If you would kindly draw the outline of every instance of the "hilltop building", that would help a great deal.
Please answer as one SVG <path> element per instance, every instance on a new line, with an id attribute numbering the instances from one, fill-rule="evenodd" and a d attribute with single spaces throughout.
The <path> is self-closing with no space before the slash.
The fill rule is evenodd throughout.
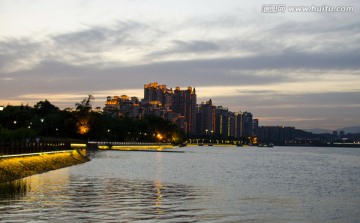
<path id="1" fill-rule="evenodd" d="M 114 116 L 125 117 L 125 116 L 130 117 L 138 118 L 142 117 L 139 100 L 137 97 L 132 97 L 130 98 L 126 95 L 122 95 L 119 97 L 120 96 L 116 96 L 112 97 L 108 95 L 107 100 L 105 103 L 104 113 L 106 113 Z"/>

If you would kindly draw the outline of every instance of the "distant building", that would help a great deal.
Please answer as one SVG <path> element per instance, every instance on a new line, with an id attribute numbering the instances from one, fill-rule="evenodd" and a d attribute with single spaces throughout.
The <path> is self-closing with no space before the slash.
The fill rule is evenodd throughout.
<path id="1" fill-rule="evenodd" d="M 241 136 L 248 137 L 254 136 L 253 135 L 253 117 L 252 113 L 246 111 L 244 112 L 243 112 L 241 116 L 242 122 L 242 127 Z"/>
<path id="2" fill-rule="evenodd" d="M 197 97 L 195 88 L 191 87 L 181 90 L 180 87 L 170 88 L 163 84 L 161 85 L 156 82 L 144 85 L 144 98 L 140 101 L 135 97 L 128 97 L 127 95 L 115 96 L 114 97 L 108 96 L 103 111 L 107 114 L 115 116 L 141 118 L 145 115 L 151 115 L 158 116 L 177 124 L 187 134 L 191 136 L 200 136 L 212 134 L 213 137 L 230 138 L 239 139 L 243 137 L 248 137 L 257 136 L 259 132 L 258 119 L 253 119 L 251 112 L 232 112 L 221 106 L 214 106 L 211 100 L 197 104 Z"/>
<path id="3" fill-rule="evenodd" d="M 196 134 L 196 100 L 197 100 L 195 88 L 189 87 L 185 90 L 181 90 L 180 87 L 176 87 L 174 91 L 172 88 L 168 89 L 166 85 L 159 85 L 157 82 L 146 84 L 144 86 L 144 98 L 141 102 L 144 104 L 157 102 L 158 108 L 163 110 L 164 117 L 171 117 L 175 123 L 177 118 L 183 117 L 184 120 L 182 121 L 180 126 L 184 131 L 186 133 L 192 135 Z"/>
<path id="4" fill-rule="evenodd" d="M 258 138 L 260 142 L 273 143 L 285 143 L 286 141 L 293 140 L 297 137 L 296 132 L 294 127 L 274 126 L 262 126 L 260 127 L 259 128 L 259 133 Z"/>
<path id="5" fill-rule="evenodd" d="M 107 101 L 105 102 L 104 113 L 109 114 L 113 116 L 125 117 L 132 117 L 137 118 L 141 117 L 141 110 L 140 106 L 139 99 L 135 97 L 131 97 L 131 100 L 127 95 L 123 95 L 121 96 L 115 96 L 113 97 L 109 96 L 107 97 Z"/>
<path id="6" fill-rule="evenodd" d="M 217 106 L 216 108 L 215 129 L 215 133 L 222 136 L 227 137 L 235 137 L 235 117 L 234 113 L 229 111 L 228 108 L 224 108 L 221 106 Z"/>
<path id="7" fill-rule="evenodd" d="M 252 122 L 252 136 L 256 136 L 258 135 L 259 127 L 259 119 L 253 119 Z"/>
<path id="8" fill-rule="evenodd" d="M 214 133 L 216 129 L 215 128 L 216 122 L 215 124 L 216 116 L 216 107 L 212 105 L 212 101 L 211 99 L 205 103 L 201 103 L 201 104 L 197 106 L 197 115 L 198 119 L 197 124 L 197 135 L 204 135 L 212 133 Z"/>

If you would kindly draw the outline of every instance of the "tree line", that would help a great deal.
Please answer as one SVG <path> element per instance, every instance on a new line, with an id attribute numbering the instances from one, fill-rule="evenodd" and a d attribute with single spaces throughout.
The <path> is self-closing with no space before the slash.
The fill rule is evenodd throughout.
<path id="1" fill-rule="evenodd" d="M 32 107 L 27 105 L 15 106 L 7 105 L 0 113 L 0 143 L 39 137 L 50 137 L 80 139 L 87 140 L 128 142 L 134 141 L 141 142 L 161 142 L 182 143 L 183 139 L 183 132 L 174 124 L 159 117 L 151 116 L 146 116 L 141 119 L 137 119 L 126 117 L 116 117 L 98 112 L 92 110 L 93 95 L 89 95 L 80 102 L 75 104 L 75 109 L 60 109 L 47 100 L 40 101 Z"/>

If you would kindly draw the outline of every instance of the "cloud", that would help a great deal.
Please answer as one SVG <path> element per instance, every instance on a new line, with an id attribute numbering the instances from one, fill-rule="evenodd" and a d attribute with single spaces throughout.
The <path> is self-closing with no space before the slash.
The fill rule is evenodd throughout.
<path id="1" fill-rule="evenodd" d="M 10 73 L 18 70 L 31 69 L 37 65 L 41 60 L 41 55 L 43 52 L 43 44 L 27 38 L 5 38 L 0 41 L 0 75 L 3 73 Z"/>
<path id="2" fill-rule="evenodd" d="M 47 97 L 64 106 L 72 106 L 75 100 L 81 99 L 88 94 L 94 94 L 100 106 L 106 95 L 134 94 L 141 97 L 143 84 L 156 81 L 172 87 L 196 86 L 200 102 L 212 97 L 217 105 L 223 105 L 235 110 L 249 110 L 258 116 L 265 118 L 274 117 L 287 117 L 276 119 L 281 123 L 301 120 L 326 125 L 325 121 L 336 120 L 339 125 L 342 111 L 354 120 L 359 120 L 354 115 L 359 113 L 356 94 L 360 92 L 360 65 L 359 26 L 360 18 L 353 13 L 343 14 L 336 13 L 290 14 L 268 14 L 260 13 L 260 7 L 263 2 L 258 1 L 249 7 L 235 1 L 228 4 L 235 7 L 207 3 L 216 10 L 201 9 L 201 14 L 185 3 L 178 4 L 192 12 L 180 12 L 176 7 L 166 11 L 165 5 L 161 4 L 158 16 L 151 16 L 148 6 L 120 15 L 108 15 L 104 22 L 73 20 L 70 29 L 53 32 L 57 27 L 44 31 L 45 35 L 34 33 L 16 38 L 0 35 L 0 96 L 8 101 L 37 101 Z M 97 13 L 86 18 L 101 18 L 107 8 L 99 10 L 90 3 L 90 8 Z M 328 113 L 327 119 L 320 119 L 324 112 Z M 307 116 L 311 110 L 314 116 L 314 120 Z M 127 6 L 133 6 L 131 2 L 126 2 Z M 42 28 L 41 23 L 35 29 Z"/>
<path id="3" fill-rule="evenodd" d="M 335 92 L 313 93 L 306 93 L 290 94 L 274 92 L 256 92 L 243 96 L 232 96 L 232 95 L 216 97 L 212 97 L 214 105 L 224 105 L 234 111 L 251 111 L 255 118 L 260 118 L 260 125 L 275 125 L 295 126 L 298 128 L 310 128 L 316 126 L 331 129 L 335 129 L 339 126 L 348 126 L 360 124 L 360 119 L 358 115 L 360 112 L 360 91 L 355 92 Z"/>
<path id="4" fill-rule="evenodd" d="M 187 42 L 185 41 L 178 40 L 174 40 L 173 42 L 173 46 L 171 48 L 164 50 L 160 51 L 156 51 L 147 56 L 150 56 L 148 57 L 157 56 L 162 56 L 170 54 L 176 54 L 195 53 L 197 54 L 202 53 L 209 53 L 218 51 L 220 47 L 218 45 L 208 41 L 195 40 Z"/>

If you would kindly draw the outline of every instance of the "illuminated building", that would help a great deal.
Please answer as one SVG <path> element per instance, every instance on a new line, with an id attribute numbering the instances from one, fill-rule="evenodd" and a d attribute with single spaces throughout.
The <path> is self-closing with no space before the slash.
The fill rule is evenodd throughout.
<path id="1" fill-rule="evenodd" d="M 257 118 L 254 124 L 253 119 L 252 113 L 246 111 L 244 112 L 238 112 L 234 113 L 234 134 L 235 138 L 248 137 L 255 136 L 254 131 L 255 133 L 254 126 L 257 122 L 258 124 L 258 120 Z"/>
<path id="2" fill-rule="evenodd" d="M 216 118 L 215 133 L 226 137 L 235 137 L 235 118 L 234 113 L 228 110 L 228 108 L 225 108 L 221 106 L 217 106 L 216 109 Z"/>
<path id="3" fill-rule="evenodd" d="M 108 95 L 107 100 L 105 103 L 104 113 L 111 114 L 109 115 L 124 117 L 140 117 L 141 115 L 139 99 L 135 97 L 133 97 L 129 98 L 127 95 L 117 96 L 112 97 Z"/>
<path id="4" fill-rule="evenodd" d="M 258 127 L 258 119 L 253 120 L 253 115 L 249 112 L 232 112 L 221 106 L 214 106 L 211 99 L 205 103 L 197 104 L 197 97 L 195 88 L 191 87 L 181 90 L 180 87 L 170 88 L 165 85 L 154 82 L 144 85 L 144 98 L 139 102 L 138 98 L 134 97 L 130 98 L 125 95 L 120 96 L 108 97 L 105 104 L 104 113 L 124 117 L 133 117 L 140 118 L 146 115 L 151 115 L 163 118 L 178 125 L 178 127 L 184 130 L 184 133 L 192 136 L 201 135 L 211 135 L 216 136 L 237 138 L 257 136 Z"/>
<path id="5" fill-rule="evenodd" d="M 183 129 L 185 133 L 191 134 L 192 135 L 196 134 L 196 92 L 195 88 L 189 87 L 185 90 L 181 90 L 180 87 L 176 87 L 174 91 L 172 88 L 168 89 L 166 85 L 160 85 L 156 82 L 152 83 L 146 84 L 144 86 L 144 98 L 142 101 L 142 105 L 146 108 L 145 114 L 150 114 L 162 117 L 177 123 L 182 123 L 178 126 Z M 153 104 L 155 103 L 158 107 L 148 106 L 144 106 L 147 104 Z M 180 118 L 185 120 L 176 121 Z"/>
<path id="6" fill-rule="evenodd" d="M 235 112 L 234 115 L 234 132 L 235 138 L 236 138 L 240 139 L 238 138 L 242 137 L 243 133 L 242 122 L 242 112 Z"/>

